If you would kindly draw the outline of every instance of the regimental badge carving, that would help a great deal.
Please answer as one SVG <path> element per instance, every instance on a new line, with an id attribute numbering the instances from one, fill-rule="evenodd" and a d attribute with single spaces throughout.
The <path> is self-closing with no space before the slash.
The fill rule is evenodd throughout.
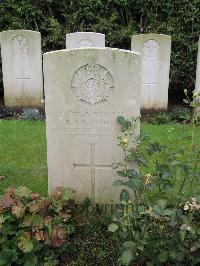
<path id="1" fill-rule="evenodd" d="M 17 35 L 13 37 L 11 42 L 13 47 L 18 50 L 23 51 L 27 50 L 29 46 L 29 44 L 28 40 L 25 36 L 21 35 Z"/>
<path id="2" fill-rule="evenodd" d="M 145 57 L 151 57 L 153 58 L 157 56 L 159 48 L 159 45 L 157 41 L 153 40 L 149 40 L 145 42 L 144 41 L 143 48 L 143 52 Z"/>
<path id="3" fill-rule="evenodd" d="M 114 88 L 114 84 L 113 79 L 109 71 L 100 65 L 96 64 L 87 64 L 78 69 L 73 76 L 71 85 L 72 91 L 76 98 L 80 101 L 88 104 L 93 106 L 97 104 L 102 102 L 106 102 L 111 94 Z"/>

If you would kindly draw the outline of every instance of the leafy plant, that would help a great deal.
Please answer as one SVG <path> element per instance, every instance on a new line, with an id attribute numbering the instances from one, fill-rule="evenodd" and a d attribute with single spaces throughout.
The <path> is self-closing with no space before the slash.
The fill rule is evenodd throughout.
<path id="1" fill-rule="evenodd" d="M 166 113 L 161 113 L 154 115 L 154 116 L 151 121 L 151 123 L 157 125 L 166 124 L 171 122 L 171 117 Z"/>
<path id="2" fill-rule="evenodd" d="M 21 264 L 26 265 L 57 265 L 59 256 L 63 253 L 67 245 L 69 238 L 73 231 L 73 226 L 71 220 L 71 211 L 73 207 L 73 202 L 74 192 L 68 189 L 60 188 L 55 189 L 50 197 L 44 198 L 35 193 L 31 193 L 27 187 L 19 187 L 15 189 L 11 187 L 6 190 L 5 194 L 1 196 L 0 201 L 0 265 L 17 265 Z"/>
<path id="3" fill-rule="evenodd" d="M 6 106 L 0 106 L 0 118 L 12 117 L 14 113 L 14 111 L 10 108 Z"/>
<path id="4" fill-rule="evenodd" d="M 122 131 L 118 138 L 118 143 L 124 154 L 124 161 L 118 164 L 117 173 L 119 177 L 112 185 L 121 187 L 120 200 L 120 207 L 113 217 L 113 222 L 108 226 L 108 230 L 122 240 L 121 245 L 119 263 L 121 265 L 133 265 L 130 263 L 142 265 L 199 265 L 200 261 L 200 198 L 199 194 L 187 199 L 184 193 L 184 189 L 187 183 L 200 185 L 200 147 L 194 142 L 195 126 L 195 118 L 200 104 L 199 99 L 200 93 L 193 92 L 193 100 L 190 100 L 185 91 L 187 97 L 184 101 L 190 104 L 193 109 L 192 124 L 192 131 L 189 137 L 191 141 L 191 145 L 184 145 L 184 138 L 178 139 L 173 139 L 173 130 L 170 131 L 168 142 L 172 142 L 181 143 L 177 150 L 172 151 L 170 147 L 153 142 L 142 133 L 137 140 L 137 145 L 134 146 L 132 137 L 135 131 L 135 118 L 128 121 L 123 118 L 117 118 L 122 127 Z M 145 169 L 152 160 L 153 156 L 157 156 L 151 173 L 145 173 Z M 168 196 L 168 193 L 173 190 L 176 195 L 172 201 Z M 154 198 L 149 195 L 154 193 Z"/>
<path id="5" fill-rule="evenodd" d="M 173 109 L 170 114 L 171 120 L 175 122 L 184 122 L 186 123 L 191 121 L 192 115 L 190 110 L 186 108 L 182 107 L 177 107 Z"/>
<path id="6" fill-rule="evenodd" d="M 29 120 L 42 120 L 43 118 L 42 114 L 40 114 L 39 110 L 35 108 L 25 108 L 24 110 L 23 108 L 22 115 L 22 119 Z"/>

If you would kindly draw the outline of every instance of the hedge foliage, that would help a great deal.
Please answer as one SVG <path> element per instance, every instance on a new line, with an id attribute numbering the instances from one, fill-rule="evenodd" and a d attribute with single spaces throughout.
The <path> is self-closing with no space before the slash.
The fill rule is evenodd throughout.
<path id="1" fill-rule="evenodd" d="M 65 34 L 69 32 L 80 31 L 94 31 L 106 34 L 106 46 L 130 49 L 131 40 L 130 39 L 133 34 L 144 33 L 160 33 L 172 35 L 172 53 L 171 62 L 170 89 L 182 91 L 185 89 L 193 90 L 195 81 L 197 50 L 197 45 L 200 32 L 199 16 L 200 12 L 200 4 L 199 0 L 126 0 L 58 0 L 2 0 L 0 3 L 0 19 L 1 31 L 11 29 L 23 29 L 36 30 L 42 32 L 43 52 L 51 50 L 60 49 L 65 47 Z"/>

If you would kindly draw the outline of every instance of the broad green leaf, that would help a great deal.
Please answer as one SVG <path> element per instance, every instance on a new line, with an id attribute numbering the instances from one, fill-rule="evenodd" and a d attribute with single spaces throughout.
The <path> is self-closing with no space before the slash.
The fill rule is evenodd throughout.
<path id="1" fill-rule="evenodd" d="M 171 250 L 169 254 L 172 259 L 175 259 L 176 257 L 176 251 L 175 250 Z"/>
<path id="2" fill-rule="evenodd" d="M 120 125 L 124 126 L 122 125 L 126 124 L 126 119 L 124 117 L 120 116 L 117 117 L 117 121 Z"/>
<path id="3" fill-rule="evenodd" d="M 121 180 L 117 180 L 113 182 L 113 186 L 123 186 L 124 184 L 125 183 Z"/>
<path id="4" fill-rule="evenodd" d="M 2 224 L 5 220 L 3 215 L 0 215 L 0 224 Z"/>
<path id="5" fill-rule="evenodd" d="M 157 170 L 161 173 L 160 177 L 163 179 L 167 179 L 167 178 L 171 177 L 171 172 L 169 166 L 165 164 L 159 164 L 161 165 L 157 165 Z"/>
<path id="6" fill-rule="evenodd" d="M 23 225 L 26 226 L 30 227 L 31 226 L 38 227 L 42 227 L 44 223 L 44 217 L 42 215 L 36 214 L 31 214 L 33 215 L 29 215 L 24 218 Z"/>
<path id="7" fill-rule="evenodd" d="M 159 261 L 159 262 L 163 263 L 167 261 L 168 259 L 168 253 L 165 251 L 164 251 L 160 253 L 158 257 Z"/>
<path id="8" fill-rule="evenodd" d="M 167 216 L 171 216 L 174 212 L 174 211 L 170 209 L 165 209 L 167 210 L 164 210 L 163 214 Z"/>
<path id="9" fill-rule="evenodd" d="M 113 223 L 108 226 L 108 230 L 109 232 L 113 232 L 117 231 L 119 227 L 118 225 L 119 224 Z"/>
<path id="10" fill-rule="evenodd" d="M 196 234 L 200 236 L 200 228 L 199 227 L 196 231 Z"/>
<path id="11" fill-rule="evenodd" d="M 127 175 L 126 171 L 117 171 L 117 174 L 121 177 L 126 177 Z"/>
<path id="12" fill-rule="evenodd" d="M 120 197 L 120 201 L 123 201 L 131 199 L 130 198 L 129 194 L 127 190 L 123 189 L 121 192 Z"/>
<path id="13" fill-rule="evenodd" d="M 146 134 L 141 128 L 139 139 L 142 141 L 147 140 L 149 138 L 148 134 Z"/>
<path id="14" fill-rule="evenodd" d="M 139 189 L 137 188 L 141 187 L 142 182 L 141 181 L 140 179 L 136 178 L 129 180 L 126 184 L 129 188 L 134 189 Z"/>
<path id="15" fill-rule="evenodd" d="M 128 129 L 128 127 L 126 123 L 123 127 L 122 125 L 121 131 L 124 132 Z"/>
<path id="16" fill-rule="evenodd" d="M 123 247 L 126 249 L 130 248 L 130 249 L 135 247 L 135 243 L 132 241 L 127 241 L 123 243 Z"/>
<path id="17" fill-rule="evenodd" d="M 73 199 L 74 199 L 75 195 L 75 194 L 74 190 L 73 190 L 69 188 L 65 188 L 63 192 L 63 199 L 66 201 Z"/>
<path id="18" fill-rule="evenodd" d="M 24 186 L 19 186 L 21 187 L 16 188 L 15 193 L 18 197 L 30 197 L 31 196 L 31 192 L 28 188 Z"/>
<path id="19" fill-rule="evenodd" d="M 157 204 L 161 209 L 165 209 L 167 205 L 167 201 L 165 200 L 161 200 L 163 199 L 159 200 L 158 200 Z"/>
<path id="20" fill-rule="evenodd" d="M 17 257 L 17 253 L 15 249 L 8 249 L 7 247 L 1 252 L 0 253 L 0 266 L 4 266 L 11 265 L 12 262 L 16 262 L 15 261 Z"/>
<path id="21" fill-rule="evenodd" d="M 186 236 L 187 232 L 183 230 L 180 231 L 181 240 L 184 241 L 184 240 Z"/>
<path id="22" fill-rule="evenodd" d="M 38 263 L 37 256 L 35 256 L 32 254 L 26 254 L 29 255 L 25 257 L 26 261 L 24 264 L 24 266 L 34 266 L 38 265 Z"/>
<path id="23" fill-rule="evenodd" d="M 18 241 L 18 246 L 20 250 L 21 250 L 25 253 L 30 252 L 33 250 L 33 244 L 30 238 L 22 237 L 21 236 L 19 243 Z"/>
<path id="24" fill-rule="evenodd" d="M 185 257 L 185 252 L 177 252 L 177 253 L 176 257 L 177 261 L 183 261 Z"/>
<path id="25" fill-rule="evenodd" d="M 123 250 L 121 258 L 122 264 L 123 265 L 130 265 L 130 264 L 134 257 L 133 252 L 131 249 L 128 249 L 124 251 Z"/>
<path id="26" fill-rule="evenodd" d="M 138 176 L 138 172 L 134 169 L 130 169 L 126 171 L 128 177 L 137 177 Z"/>

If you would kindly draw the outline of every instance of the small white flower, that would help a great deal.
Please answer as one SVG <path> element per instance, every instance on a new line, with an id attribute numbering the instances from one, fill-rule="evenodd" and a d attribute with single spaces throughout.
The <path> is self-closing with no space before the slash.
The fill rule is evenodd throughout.
<path id="1" fill-rule="evenodd" d="M 185 229 L 189 231 L 191 230 L 191 227 L 190 226 L 186 226 L 186 228 Z"/>

